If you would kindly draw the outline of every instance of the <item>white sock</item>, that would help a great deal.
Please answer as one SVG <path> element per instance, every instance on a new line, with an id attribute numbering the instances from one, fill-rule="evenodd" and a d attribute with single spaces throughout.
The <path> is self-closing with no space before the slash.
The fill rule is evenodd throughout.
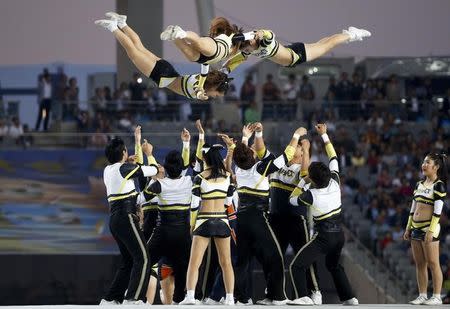
<path id="1" fill-rule="evenodd" d="M 355 35 L 351 32 L 347 30 L 343 30 L 342 32 L 343 34 L 347 34 L 349 36 L 349 40 L 348 38 L 347 42 L 348 43 L 355 39 Z"/>
<path id="2" fill-rule="evenodd" d="M 426 298 L 427 298 L 427 294 L 425 293 L 421 293 L 418 295 Z"/>
<path id="3" fill-rule="evenodd" d="M 112 33 L 116 31 L 117 30 L 118 30 L 117 24 L 113 24 L 109 26 L 108 25 L 108 30 L 112 32 Z"/>
<path id="4" fill-rule="evenodd" d="M 187 35 L 186 31 L 185 31 L 180 27 L 179 26 L 179 31 L 177 33 L 176 38 L 179 39 L 183 39 L 187 37 Z"/>
<path id="5" fill-rule="evenodd" d="M 229 294 L 228 292 L 226 295 L 226 300 L 233 300 L 234 302 L 234 298 L 232 293 Z"/>
<path id="6" fill-rule="evenodd" d="M 439 294 L 433 294 L 433 297 L 440 299 L 441 299 L 441 295 Z"/>
<path id="7" fill-rule="evenodd" d="M 187 290 L 187 298 L 190 299 L 194 299 L 195 297 L 195 290 Z"/>
<path id="8" fill-rule="evenodd" d="M 126 21 L 118 21 L 118 26 L 121 30 L 122 29 L 127 26 L 127 25 Z"/>

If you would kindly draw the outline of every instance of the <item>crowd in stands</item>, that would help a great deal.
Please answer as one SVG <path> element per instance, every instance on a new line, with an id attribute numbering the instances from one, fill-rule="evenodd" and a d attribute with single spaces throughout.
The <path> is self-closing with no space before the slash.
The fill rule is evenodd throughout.
<path id="1" fill-rule="evenodd" d="M 376 255 L 381 257 L 383 249 L 391 243 L 402 243 L 406 253 L 413 264 L 409 243 L 402 240 L 410 208 L 412 194 L 416 183 L 421 177 L 421 162 L 427 152 L 441 152 L 450 153 L 450 88 L 445 94 L 433 92 L 431 78 L 413 79 L 407 84 L 402 86 L 395 74 L 388 79 L 364 79 L 360 71 L 350 75 L 343 72 L 339 78 L 330 77 L 326 94 L 320 99 L 308 77 L 304 75 L 299 82 L 295 75 L 289 75 L 285 85 L 278 86 L 270 73 L 261 87 L 263 104 L 279 105 L 282 116 L 279 121 L 299 119 L 299 115 L 309 122 L 326 121 L 337 150 L 343 175 L 342 185 L 344 194 L 352 200 L 371 223 L 369 248 Z M 49 117 L 49 112 L 54 113 L 54 120 L 75 121 L 79 133 L 92 133 L 83 141 L 86 146 L 104 146 L 113 132 L 131 132 L 136 121 L 162 119 L 187 121 L 198 117 L 189 101 L 165 90 L 146 86 L 136 73 L 130 83 L 122 83 L 113 91 L 108 86 L 96 88 L 91 101 L 93 107 L 85 111 L 79 107 L 79 91 L 76 78 L 69 78 L 62 72 L 56 73 L 56 81 L 49 80 L 48 71 L 39 76 L 39 97 L 40 111 L 35 130 L 39 130 L 41 118 Z M 248 76 L 239 91 L 232 85 L 224 101 L 240 105 L 242 124 L 264 120 L 256 100 L 257 85 L 253 82 L 252 76 Z M 28 126 L 21 124 L 18 117 L 9 119 L 0 118 L 0 143 L 9 140 L 14 144 L 26 147 L 33 143 Z M 208 104 L 203 104 L 201 108 L 206 133 L 239 133 L 241 128 L 237 125 L 228 124 L 224 119 L 216 119 L 209 114 Z M 441 247 L 450 248 L 450 211 L 447 206 L 441 218 Z M 450 292 L 450 261 L 449 250 L 442 250 L 441 263 L 444 274 L 444 287 Z M 313 160 L 326 160 L 326 154 L 322 152 L 321 141 L 317 138 L 312 141 Z M 410 128 L 417 122 L 426 123 L 420 130 Z M 432 100 L 435 94 L 444 98 L 437 103 Z M 177 110 L 170 107 L 175 100 Z M 44 130 L 49 129 L 44 119 Z M 365 177 L 359 177 L 363 169 Z"/>

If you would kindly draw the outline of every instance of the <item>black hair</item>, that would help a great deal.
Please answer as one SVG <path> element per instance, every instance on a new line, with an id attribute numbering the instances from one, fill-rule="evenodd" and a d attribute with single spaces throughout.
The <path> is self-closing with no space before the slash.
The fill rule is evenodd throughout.
<path id="1" fill-rule="evenodd" d="M 256 162 L 252 149 L 246 145 L 240 142 L 237 142 L 235 150 L 234 148 L 233 156 L 233 160 L 238 167 L 244 170 L 250 169 Z"/>
<path id="2" fill-rule="evenodd" d="M 226 177 L 226 170 L 223 161 L 223 157 L 219 151 L 225 148 L 221 145 L 217 144 L 213 145 L 205 144 L 202 149 L 209 149 L 207 150 L 202 150 L 203 157 L 204 161 L 210 170 L 211 172 L 207 179 L 216 179 L 220 177 Z"/>
<path id="3" fill-rule="evenodd" d="M 447 159 L 447 155 L 444 153 L 439 153 L 441 154 L 435 153 L 429 153 L 427 156 L 432 160 L 434 161 L 435 165 L 439 165 L 439 170 L 438 168 L 437 173 L 438 179 L 442 181 L 446 184 L 447 184 L 448 174 Z"/>
<path id="4" fill-rule="evenodd" d="M 320 162 L 312 162 L 309 167 L 308 169 L 309 177 L 313 183 L 314 183 L 316 188 L 323 188 L 327 187 L 330 181 L 331 177 L 331 172 L 330 170 L 324 163 Z"/>
<path id="5" fill-rule="evenodd" d="M 228 75 L 223 72 L 216 70 L 211 70 L 208 74 L 205 81 L 204 86 L 205 91 L 211 90 L 215 90 L 222 93 L 226 94 L 229 88 L 229 85 L 233 78 L 229 78 Z"/>
<path id="6" fill-rule="evenodd" d="M 181 174 L 184 165 L 181 153 L 180 152 L 176 150 L 171 150 L 166 156 L 164 162 L 164 167 L 165 171 L 169 178 L 178 178 Z"/>
<path id="7" fill-rule="evenodd" d="M 115 137 L 108 142 L 105 148 L 105 155 L 110 163 L 113 164 L 121 161 L 123 157 L 123 153 L 126 149 L 124 141 L 120 138 L 119 137 Z"/>

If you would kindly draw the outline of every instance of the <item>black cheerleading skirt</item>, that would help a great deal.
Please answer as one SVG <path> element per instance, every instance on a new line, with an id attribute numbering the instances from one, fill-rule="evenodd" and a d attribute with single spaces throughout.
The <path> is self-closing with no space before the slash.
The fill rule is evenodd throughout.
<path id="1" fill-rule="evenodd" d="M 222 213 L 199 213 L 193 233 L 194 236 L 208 237 L 212 237 L 225 238 L 231 236 L 231 231 L 226 214 Z"/>

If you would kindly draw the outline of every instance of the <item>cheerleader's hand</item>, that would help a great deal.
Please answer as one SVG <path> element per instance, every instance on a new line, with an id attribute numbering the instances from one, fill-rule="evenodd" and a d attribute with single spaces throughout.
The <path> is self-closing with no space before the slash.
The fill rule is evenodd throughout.
<path id="1" fill-rule="evenodd" d="M 197 90 L 195 94 L 196 94 L 196 98 L 203 101 L 208 100 L 208 96 L 206 96 L 206 92 L 202 89 L 198 89 L 200 90 Z"/>
<path id="2" fill-rule="evenodd" d="M 129 164 L 130 163 L 135 164 L 136 162 L 136 155 L 130 155 L 127 160 Z"/>
<path id="3" fill-rule="evenodd" d="M 264 30 L 258 30 L 255 32 L 255 36 L 254 39 L 257 40 L 262 40 L 264 37 Z"/>
<path id="4" fill-rule="evenodd" d="M 404 240 L 409 241 L 411 237 L 411 230 L 407 229 L 406 230 L 404 233 L 403 238 Z"/>
<path id="5" fill-rule="evenodd" d="M 424 239 L 426 243 L 428 243 L 432 242 L 433 238 L 433 234 L 432 232 L 428 230 L 425 235 Z"/>

